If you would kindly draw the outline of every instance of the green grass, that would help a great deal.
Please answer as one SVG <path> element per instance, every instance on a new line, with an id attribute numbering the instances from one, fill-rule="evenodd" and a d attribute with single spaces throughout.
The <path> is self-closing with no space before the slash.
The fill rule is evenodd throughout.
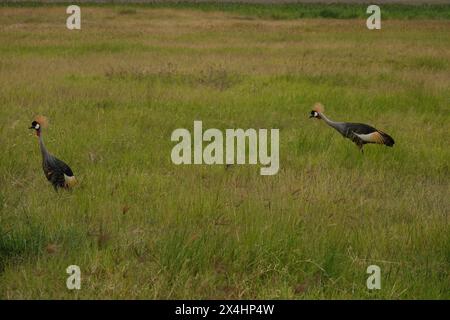
<path id="1" fill-rule="evenodd" d="M 0 299 L 34 298 L 153 298 L 414 299 L 419 298 L 448 299 L 450 290 L 449 165 L 449 72 L 450 29 L 448 20 L 387 20 L 380 31 L 367 31 L 364 19 L 333 20 L 327 19 L 275 20 L 242 18 L 242 11 L 196 10 L 186 7 L 135 6 L 123 12 L 124 7 L 90 6 L 82 9 L 82 31 L 68 31 L 65 27 L 65 11 L 58 6 L 0 8 L 0 244 Z M 202 120 L 204 128 L 280 128 L 280 172 L 274 176 L 259 176 L 259 166 L 174 166 L 170 159 L 172 130 L 183 127 L 192 130 L 193 120 Z M 396 141 L 395 147 L 367 146 L 363 157 L 349 140 L 345 140 L 323 123 L 307 118 L 314 102 L 321 101 L 331 119 L 369 123 L 391 134 Z M 36 138 L 27 130 L 35 114 L 45 114 L 51 122 L 44 134 L 48 149 L 71 166 L 81 184 L 72 192 L 55 193 L 44 177 Z M 73 263 L 82 267 L 82 290 L 66 290 L 66 268 Z M 366 288 L 366 268 L 373 263 L 381 267 L 382 290 L 371 291 Z"/>

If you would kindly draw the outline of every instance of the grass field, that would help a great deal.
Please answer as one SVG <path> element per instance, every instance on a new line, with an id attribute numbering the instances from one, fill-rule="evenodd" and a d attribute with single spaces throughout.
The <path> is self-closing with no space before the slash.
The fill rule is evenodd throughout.
<path id="1" fill-rule="evenodd" d="M 0 299 L 36 298 L 166 298 L 383 299 L 450 298 L 450 196 L 449 173 L 450 152 L 450 6 L 442 6 L 437 16 L 395 16 L 382 21 L 382 31 L 366 30 L 364 13 L 342 19 L 256 14 L 250 5 L 238 10 L 199 10 L 183 6 L 82 7 L 82 31 L 67 31 L 65 6 L 0 6 Z M 280 172 L 274 176 L 260 176 L 259 166 L 175 166 L 170 160 L 172 131 L 177 128 L 192 128 L 194 120 L 202 120 L 204 128 L 280 128 Z M 368 145 L 363 156 L 354 145 L 321 122 L 307 118 L 314 102 L 321 100 L 330 119 L 368 123 L 391 134 L 397 142 L 393 148 Z M 45 114 L 51 121 L 44 135 L 48 149 L 71 165 L 80 183 L 74 191 L 55 193 L 43 174 L 37 140 L 27 128 L 36 114 Z M 66 267 L 79 264 L 82 274 L 82 290 L 66 289 Z M 368 290 L 366 268 L 373 263 L 381 267 L 382 290 Z"/>

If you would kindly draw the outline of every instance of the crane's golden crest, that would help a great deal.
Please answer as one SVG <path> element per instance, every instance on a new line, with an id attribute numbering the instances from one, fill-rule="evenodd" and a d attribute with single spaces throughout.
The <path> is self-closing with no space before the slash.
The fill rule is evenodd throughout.
<path id="1" fill-rule="evenodd" d="M 320 102 L 316 102 L 318 103 L 315 103 L 312 110 L 317 112 L 319 113 L 323 113 L 324 111 L 324 107 Z"/>
<path id="2" fill-rule="evenodd" d="M 46 128 L 48 127 L 48 120 L 45 116 L 41 115 L 37 115 L 34 119 L 37 123 L 38 122 L 41 127 Z"/>

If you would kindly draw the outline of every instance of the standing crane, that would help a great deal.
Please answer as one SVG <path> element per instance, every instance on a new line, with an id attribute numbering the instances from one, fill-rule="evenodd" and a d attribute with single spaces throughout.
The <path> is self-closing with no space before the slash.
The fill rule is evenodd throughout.
<path id="1" fill-rule="evenodd" d="M 77 182 L 75 177 L 70 167 L 64 162 L 55 157 L 49 153 L 44 144 L 42 136 L 42 128 L 47 126 L 47 119 L 43 116 L 37 116 L 31 125 L 30 129 L 34 129 L 39 140 L 39 144 L 42 156 L 42 165 L 44 173 L 47 179 L 53 186 L 56 192 L 58 188 L 71 189 Z"/>
<path id="2" fill-rule="evenodd" d="M 313 108 L 310 114 L 310 118 L 322 119 L 330 126 L 338 131 L 344 138 L 348 138 L 356 144 L 363 154 L 363 148 L 364 144 L 372 143 L 377 144 L 383 144 L 387 146 L 392 147 L 395 142 L 393 138 L 389 135 L 373 127 L 366 124 L 359 123 L 337 122 L 331 120 L 324 115 L 324 107 L 320 103 L 316 103 Z"/>

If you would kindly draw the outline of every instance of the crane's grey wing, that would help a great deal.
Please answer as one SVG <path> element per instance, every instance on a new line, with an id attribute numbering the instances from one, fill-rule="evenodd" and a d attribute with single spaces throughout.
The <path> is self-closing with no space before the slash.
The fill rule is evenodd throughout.
<path id="1" fill-rule="evenodd" d="M 74 175 L 70 167 L 64 162 L 63 161 L 56 158 L 54 158 L 56 165 L 59 167 L 63 174 L 64 174 L 70 177 Z"/>
<path id="2" fill-rule="evenodd" d="M 387 134 L 375 128 L 365 124 L 353 123 L 348 124 L 348 130 L 354 134 L 349 136 L 353 141 L 358 140 L 363 143 L 369 143 L 384 144 L 388 146 L 393 146 L 394 142 L 395 143 L 393 138 Z"/>
<path id="3" fill-rule="evenodd" d="M 51 155 L 44 160 L 43 167 L 44 172 L 49 182 L 51 182 L 55 189 L 58 187 L 64 188 L 67 184 L 67 180 L 66 176 L 69 177 L 73 177 L 73 173 L 70 167 L 64 162 Z"/>
<path id="4" fill-rule="evenodd" d="M 346 126 L 348 131 L 351 132 L 358 134 L 368 134 L 378 131 L 375 128 L 365 124 L 357 123 L 347 123 Z"/>

